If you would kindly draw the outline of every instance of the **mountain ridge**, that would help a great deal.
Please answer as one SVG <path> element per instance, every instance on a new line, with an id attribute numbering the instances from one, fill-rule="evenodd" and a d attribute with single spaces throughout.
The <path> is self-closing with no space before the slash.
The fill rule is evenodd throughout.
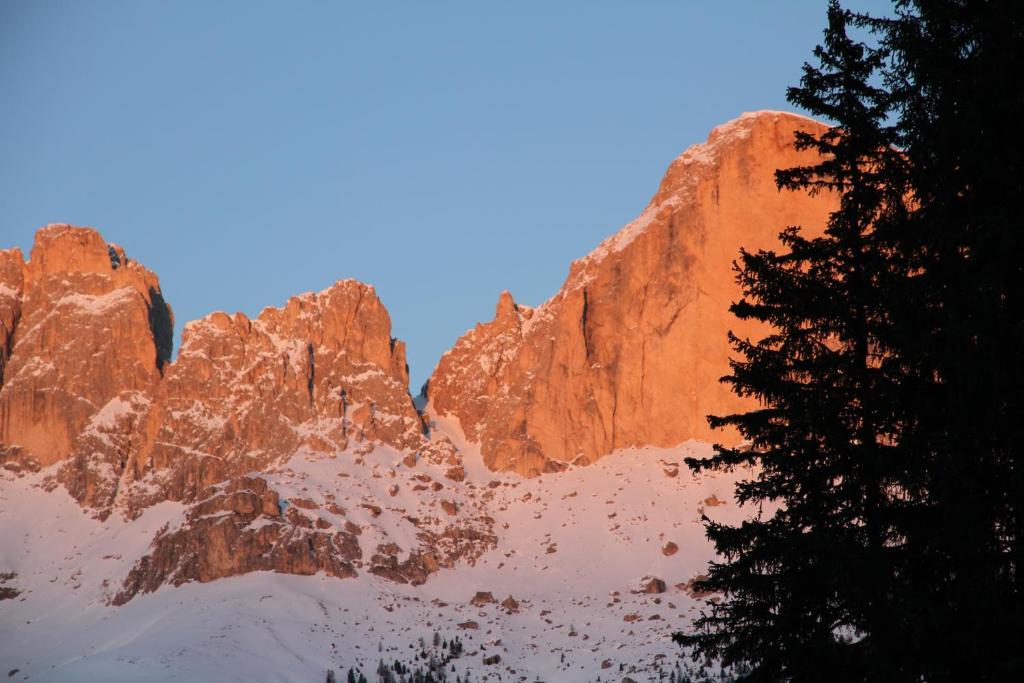
<path id="1" fill-rule="evenodd" d="M 834 200 L 778 194 L 771 171 L 807 158 L 791 149 L 793 132 L 823 125 L 781 112 L 757 112 L 723 125 L 674 160 L 644 213 L 572 265 L 561 289 L 537 308 L 517 304 L 508 290 L 499 295 L 493 319 L 466 332 L 440 360 L 418 408 L 409 392 L 404 343 L 391 336 L 391 318 L 372 286 L 349 279 L 262 309 L 256 317 L 216 311 L 186 324 L 176 359 L 166 338 L 174 319 L 156 276 L 94 230 L 55 223 L 40 230 L 27 262 L 19 249 L 0 251 L 0 560 L 0 608 L 15 616 L 0 625 L 0 658 L 41 679 L 82 674 L 98 679 L 135 658 L 181 675 L 247 679 L 267 673 L 293 681 L 347 662 L 371 669 L 377 656 L 362 649 L 376 638 L 397 658 L 421 622 L 429 621 L 449 639 L 460 635 L 473 649 L 457 670 L 543 676 L 558 680 L 592 680 L 609 669 L 655 676 L 673 651 L 665 621 L 688 621 L 704 599 L 688 589 L 712 553 L 699 519 L 705 514 L 736 522 L 744 513 L 730 498 L 735 475 L 690 475 L 681 461 L 709 451 L 705 412 L 743 407 L 716 383 L 727 357 L 728 302 L 737 292 L 727 267 L 741 245 L 770 248 L 787 223 L 820 227 Z M 302 617 L 321 630 L 305 644 L 287 642 L 292 658 L 232 645 L 230 674 L 184 631 L 164 632 L 151 614 L 173 613 L 180 629 L 187 605 L 203 614 L 207 638 L 227 638 L 238 628 L 258 642 L 283 644 L 290 636 L 267 621 Z M 277 591 L 305 607 L 260 606 Z M 84 617 L 60 615 L 61 605 L 73 605 Z"/>

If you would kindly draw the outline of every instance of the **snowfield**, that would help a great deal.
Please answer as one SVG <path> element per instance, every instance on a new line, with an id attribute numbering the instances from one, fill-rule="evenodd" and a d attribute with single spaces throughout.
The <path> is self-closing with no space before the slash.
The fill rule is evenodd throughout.
<path id="1" fill-rule="evenodd" d="M 48 472 L 20 479 L 5 473 L 0 481 L 0 576 L 0 585 L 20 592 L 0 603 L 0 674 L 11 672 L 10 681 L 323 681 L 328 668 L 343 678 L 349 667 L 358 667 L 372 680 L 379 660 L 412 662 L 419 640 L 460 638 L 465 646 L 450 675 L 478 681 L 619 681 L 627 675 L 637 681 L 666 679 L 680 657 L 669 636 L 695 617 L 703 601 L 691 598 L 682 584 L 702 573 L 713 553 L 699 521 L 701 513 L 735 521 L 745 513 L 730 502 L 735 475 L 693 477 L 681 459 L 711 452 L 708 445 L 691 441 L 675 448 L 644 448 L 619 451 L 590 466 L 528 480 L 487 471 L 475 445 L 465 443 L 456 423 L 433 417 L 434 429 L 454 440 L 463 457 L 468 479 L 456 488 L 387 491 L 397 480 L 393 466 L 403 455 L 381 446 L 367 455 L 298 453 L 266 478 L 285 498 L 329 499 L 352 511 L 372 499 L 384 509 L 377 517 L 367 509 L 359 542 L 366 557 L 385 536 L 404 548 L 402 514 L 437 515 L 440 499 L 475 508 L 492 518 L 498 545 L 475 560 L 435 574 L 422 586 L 401 585 L 361 571 L 355 580 L 261 572 L 205 583 L 162 588 L 115 608 L 107 604 L 160 527 L 181 523 L 184 508 L 176 503 L 161 503 L 129 523 L 117 514 L 101 523 L 80 508 L 61 487 L 47 492 L 41 485 Z M 664 581 L 664 593 L 641 592 L 652 579 Z M 483 664 L 496 654 L 500 663 Z"/>

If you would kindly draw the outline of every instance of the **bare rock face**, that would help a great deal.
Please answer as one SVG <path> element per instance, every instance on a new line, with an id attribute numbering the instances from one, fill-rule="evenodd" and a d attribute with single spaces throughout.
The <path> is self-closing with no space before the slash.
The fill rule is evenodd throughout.
<path id="1" fill-rule="evenodd" d="M 777 191 L 774 170 L 813 162 L 812 152 L 797 152 L 793 146 L 794 130 L 821 131 L 825 126 L 798 116 L 773 111 L 745 115 L 712 131 L 707 142 L 690 148 L 671 164 L 656 194 L 642 215 L 573 266 L 560 292 L 536 309 L 517 305 L 507 291 L 500 296 L 494 320 L 467 332 L 440 361 L 426 388 L 430 406 L 437 414 L 457 417 L 468 438 L 479 442 L 488 467 L 530 476 L 565 468 L 569 463 L 587 464 L 617 449 L 642 445 L 673 446 L 691 438 L 735 443 L 736 433 L 710 431 L 705 416 L 743 410 L 752 406 L 717 381 L 729 372 L 727 332 L 756 337 L 764 331 L 755 324 L 737 320 L 727 309 L 741 295 L 731 266 L 742 246 L 751 251 L 778 246 L 777 234 L 787 226 L 800 225 L 814 235 L 837 205 L 834 197 Z"/>
<path id="2" fill-rule="evenodd" d="M 354 444 L 384 443 L 400 450 L 419 448 L 423 443 L 423 424 L 409 396 L 404 344 L 390 336 L 390 318 L 371 287 L 348 279 L 318 293 L 294 297 L 282 308 L 265 308 L 254 321 L 238 314 L 215 313 L 186 326 L 180 355 L 167 371 L 139 433 L 138 446 L 128 464 L 131 481 L 147 480 L 157 485 L 157 499 L 190 500 L 209 485 L 229 477 L 263 469 L 302 448 L 322 452 L 338 452 Z M 136 488 L 144 493 L 154 488 L 149 485 Z"/>
<path id="3" fill-rule="evenodd" d="M 128 257 L 120 247 L 105 242 L 94 230 L 53 224 L 38 232 L 27 265 L 18 250 L 7 250 L 0 258 L 0 365 L 3 377 L 0 392 L 0 459 L 10 466 L 44 467 L 72 456 L 76 440 L 125 394 L 149 391 L 158 381 L 171 352 L 173 321 L 171 311 L 163 298 L 156 276 Z"/>

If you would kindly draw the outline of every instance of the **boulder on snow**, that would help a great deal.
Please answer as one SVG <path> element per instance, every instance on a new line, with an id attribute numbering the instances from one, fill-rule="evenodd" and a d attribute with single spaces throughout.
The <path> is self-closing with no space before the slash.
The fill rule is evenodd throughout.
<path id="1" fill-rule="evenodd" d="M 491 592 L 482 591 L 478 591 L 470 601 L 470 604 L 478 607 L 497 602 Z"/>
<path id="2" fill-rule="evenodd" d="M 667 585 L 662 579 L 654 577 L 645 577 L 642 581 L 639 593 L 654 594 L 664 593 L 667 589 Z"/>

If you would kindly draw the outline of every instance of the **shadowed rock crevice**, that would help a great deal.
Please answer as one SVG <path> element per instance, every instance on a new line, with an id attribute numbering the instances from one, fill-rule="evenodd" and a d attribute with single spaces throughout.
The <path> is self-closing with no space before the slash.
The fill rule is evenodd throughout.
<path id="1" fill-rule="evenodd" d="M 307 391 L 310 405 L 314 405 L 315 379 L 316 369 L 314 348 L 312 342 L 307 342 Z"/>
<path id="2" fill-rule="evenodd" d="M 18 305 L 12 308 L 10 313 L 9 322 L 0 320 L 0 389 L 3 385 L 5 376 L 5 369 L 10 358 L 13 352 L 14 341 L 21 315 L 20 299 Z"/>
<path id="3" fill-rule="evenodd" d="M 584 345 L 585 360 L 590 361 L 592 354 L 590 342 L 590 333 L 588 329 L 588 321 L 589 303 L 587 291 L 585 287 L 582 291 L 582 307 L 580 317 L 580 322 L 581 334 Z"/>
<path id="4" fill-rule="evenodd" d="M 172 310 L 165 300 L 159 288 L 150 287 L 148 313 L 149 328 L 156 348 L 156 366 L 162 376 L 166 364 L 170 361 L 173 350 L 174 320 Z"/>
<path id="5" fill-rule="evenodd" d="M 13 350 L 15 335 L 22 315 L 23 297 L 24 261 L 20 249 L 14 248 L 0 251 L 0 387 L 2 387 L 6 376 L 5 371 Z"/>

